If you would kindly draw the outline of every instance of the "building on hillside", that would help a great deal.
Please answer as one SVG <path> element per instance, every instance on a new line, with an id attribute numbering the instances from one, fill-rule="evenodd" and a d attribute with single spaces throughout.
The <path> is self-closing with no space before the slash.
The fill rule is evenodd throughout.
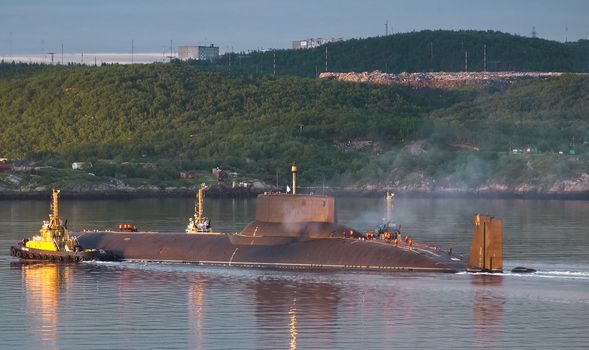
<path id="1" fill-rule="evenodd" d="M 219 182 L 223 182 L 224 181 L 229 177 L 227 171 L 224 170 L 218 167 L 212 169 L 212 173 Z"/>
<path id="2" fill-rule="evenodd" d="M 308 38 L 310 39 L 297 40 L 293 41 L 292 44 L 292 48 L 295 49 L 307 49 L 314 48 L 318 47 L 327 43 L 343 41 L 343 38 L 332 38 L 328 39 L 320 38 Z"/>
<path id="3" fill-rule="evenodd" d="M 0 158 L 0 172 L 9 172 L 13 171 L 13 165 L 9 162 L 8 158 Z"/>
<path id="4" fill-rule="evenodd" d="M 197 46 L 193 45 L 185 46 L 177 46 L 178 58 L 181 60 L 197 59 L 198 60 L 209 60 L 211 61 L 219 57 L 219 47 L 212 44 L 209 46 Z"/>
<path id="5" fill-rule="evenodd" d="M 199 172 L 195 171 L 181 171 L 180 173 L 180 177 L 183 179 L 195 179 L 199 177 L 200 176 Z"/>
<path id="6" fill-rule="evenodd" d="M 72 165 L 72 169 L 75 170 L 87 170 L 93 167 L 91 162 L 73 162 Z"/>

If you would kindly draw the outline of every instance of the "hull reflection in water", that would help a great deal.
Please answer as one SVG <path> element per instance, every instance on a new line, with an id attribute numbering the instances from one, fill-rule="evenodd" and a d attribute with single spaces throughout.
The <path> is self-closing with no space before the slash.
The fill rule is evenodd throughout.
<path id="1" fill-rule="evenodd" d="M 503 284 L 503 276 L 497 275 L 472 275 L 471 283 L 475 286 L 475 293 L 473 303 L 473 316 L 477 345 L 482 348 L 499 348 L 502 343 L 501 335 L 501 331 L 503 324 L 503 306 L 506 302 L 501 288 Z"/>
<path id="2" fill-rule="evenodd" d="M 42 349 L 59 349 L 57 341 L 57 332 L 58 328 L 60 311 L 59 298 L 67 289 L 72 273 L 70 266 L 61 266 L 54 264 L 32 263 L 24 263 L 20 265 L 22 271 L 26 301 L 25 303 L 28 314 L 32 316 L 29 319 L 29 333 L 38 335 Z"/>

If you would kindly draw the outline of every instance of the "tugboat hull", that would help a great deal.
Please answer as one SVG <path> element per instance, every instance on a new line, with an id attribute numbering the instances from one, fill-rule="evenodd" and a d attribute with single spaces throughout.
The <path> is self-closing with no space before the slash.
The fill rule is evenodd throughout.
<path id="1" fill-rule="evenodd" d="M 77 262 L 94 260 L 105 261 L 114 261 L 119 259 L 113 254 L 104 250 L 96 249 L 81 251 L 74 252 L 70 251 L 51 251 L 25 247 L 21 246 L 11 246 L 10 251 L 10 255 L 24 260 L 50 261 L 53 262 Z"/>

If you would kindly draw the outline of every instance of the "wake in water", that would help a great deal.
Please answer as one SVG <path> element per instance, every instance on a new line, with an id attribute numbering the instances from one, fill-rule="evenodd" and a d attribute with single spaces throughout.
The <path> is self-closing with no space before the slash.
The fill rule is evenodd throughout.
<path id="1" fill-rule="evenodd" d="M 514 267 L 509 266 L 505 267 L 505 272 L 501 273 L 474 272 L 458 272 L 457 275 L 483 275 L 496 276 L 517 277 L 534 278 L 584 280 L 589 281 L 589 266 L 579 265 L 568 266 L 560 265 L 542 265 L 538 266 L 531 266 L 538 270 L 532 273 L 514 273 L 510 270 Z M 226 272 L 235 270 L 242 274 L 245 269 L 241 268 L 237 269 L 225 266 L 217 266 L 185 263 L 163 262 L 130 261 L 118 262 L 112 262 L 93 261 L 84 263 L 88 264 L 92 264 L 115 268 L 147 270 L 162 272 L 185 272 L 222 271 Z"/>
<path id="2" fill-rule="evenodd" d="M 566 271 L 544 270 L 537 270 L 536 272 L 530 273 L 515 273 L 506 271 L 502 273 L 496 273 L 478 272 L 474 273 L 468 272 L 460 272 L 457 274 L 480 275 L 491 275 L 500 276 L 515 277 L 538 278 L 545 278 L 564 279 L 585 280 L 589 281 L 589 272 L 585 271 Z"/>

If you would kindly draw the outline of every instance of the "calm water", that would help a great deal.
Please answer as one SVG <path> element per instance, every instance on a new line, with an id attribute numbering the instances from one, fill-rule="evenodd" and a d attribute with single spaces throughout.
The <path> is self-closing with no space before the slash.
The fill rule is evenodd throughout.
<path id="1" fill-rule="evenodd" d="M 22 264 L 7 255 L 10 245 L 36 231 L 48 212 L 48 201 L 0 201 L 0 349 L 173 349 L 288 349 L 459 348 L 588 348 L 589 342 L 589 201 L 547 201 L 397 198 L 394 210 L 394 217 L 415 240 L 430 242 L 464 252 L 470 243 L 471 217 L 475 212 L 496 214 L 504 220 L 504 263 L 506 270 L 522 265 L 539 269 L 535 275 L 416 274 L 282 271 L 150 263 L 86 263 L 74 265 Z M 73 229 L 108 228 L 123 222 L 134 223 L 147 230 L 182 231 L 193 208 L 191 199 L 143 199 L 139 200 L 62 201 L 61 210 Z M 254 200 L 206 199 L 205 208 L 216 230 L 237 231 L 254 217 Z M 363 229 L 372 227 L 382 219 L 385 209 L 383 200 L 338 198 L 338 221 Z"/>

